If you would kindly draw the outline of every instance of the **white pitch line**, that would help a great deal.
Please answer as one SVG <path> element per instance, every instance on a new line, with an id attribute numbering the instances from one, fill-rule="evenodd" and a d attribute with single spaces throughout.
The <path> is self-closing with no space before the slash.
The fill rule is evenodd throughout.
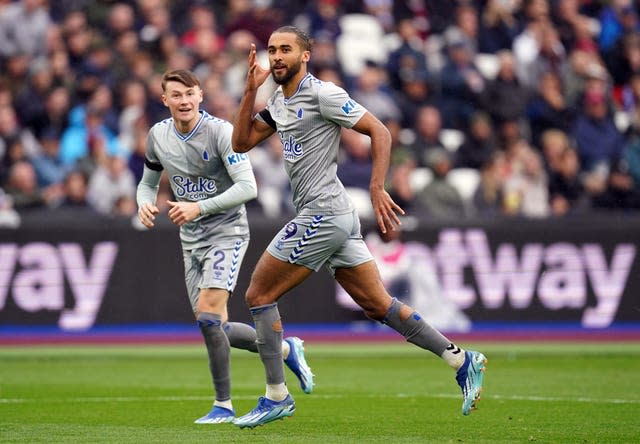
<path id="1" fill-rule="evenodd" d="M 209 396 L 172 396 L 140 397 L 128 396 L 116 397 L 84 397 L 62 398 L 0 398 L 0 404 L 43 403 L 94 403 L 117 402 L 173 402 L 196 401 L 207 401 L 213 399 Z M 546 402 L 568 402 L 614 404 L 640 404 L 640 399 L 595 398 L 591 397 L 554 397 L 510 395 L 482 395 L 484 400 L 488 399 L 500 401 L 523 401 Z M 398 394 L 371 394 L 366 397 L 373 398 L 436 398 L 457 399 L 461 395 L 447 394 L 410 394 L 400 393 Z M 311 398 L 332 399 L 344 398 L 348 395 L 334 394 L 327 394 L 323 395 L 315 394 Z M 234 400 L 249 400 L 256 399 L 256 396 L 243 395 L 233 397 Z"/>

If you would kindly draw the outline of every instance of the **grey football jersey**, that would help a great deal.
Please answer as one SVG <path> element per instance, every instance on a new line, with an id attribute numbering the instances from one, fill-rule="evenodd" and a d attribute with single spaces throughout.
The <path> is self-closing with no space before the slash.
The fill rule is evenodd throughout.
<path id="1" fill-rule="evenodd" d="M 266 108 L 276 126 L 277 134 L 282 141 L 285 167 L 291 182 L 293 194 L 293 202 L 299 214 L 313 214 L 333 215 L 349 213 L 353 210 L 353 205 L 344 187 L 337 176 L 337 159 L 340 139 L 341 127 L 351 128 L 366 113 L 366 109 L 350 98 L 346 91 L 330 82 L 323 82 L 308 73 L 300 83 L 296 92 L 290 98 L 285 98 L 280 86 L 268 101 Z M 268 123 L 259 113 L 256 118 Z"/>
<path id="2" fill-rule="evenodd" d="M 146 151 L 147 166 L 153 169 L 165 169 L 176 200 L 194 202 L 210 198 L 222 193 L 234 184 L 228 171 L 252 169 L 247 155 L 233 152 L 231 145 L 232 124 L 212 116 L 201 110 L 201 117 L 194 129 L 189 134 L 182 134 L 176 129 L 172 117 L 157 123 L 150 129 Z M 221 245 L 235 242 L 239 236 L 249 236 L 249 230 L 245 206 L 240 205 L 225 211 L 202 216 L 182 226 L 180 230 L 180 238 L 184 249 L 200 248 L 214 243 Z"/>

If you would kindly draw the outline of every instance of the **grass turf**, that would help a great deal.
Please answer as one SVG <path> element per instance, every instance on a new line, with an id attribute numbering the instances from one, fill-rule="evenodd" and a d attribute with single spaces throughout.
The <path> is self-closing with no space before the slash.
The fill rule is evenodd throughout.
<path id="1" fill-rule="evenodd" d="M 302 393 L 294 376 L 287 370 L 287 381 L 298 406 L 294 417 L 253 429 L 239 429 L 233 425 L 195 425 L 192 421 L 210 410 L 212 390 L 203 346 L 88 346 L 0 348 L 0 443 L 28 443 L 197 443 L 201 442 L 286 443 L 498 443 L 538 442 L 545 443 L 631 443 L 640 441 L 640 424 L 637 413 L 640 402 L 640 343 L 516 344 L 477 344 L 489 359 L 484 392 L 479 409 L 466 418 L 460 414 L 461 398 L 451 370 L 437 358 L 407 344 L 332 345 L 307 343 L 307 358 L 316 376 L 316 391 L 309 396 Z M 234 350 L 232 354 L 232 390 L 236 412 L 240 415 L 254 407 L 258 396 L 264 393 L 263 370 L 257 355 Z"/>

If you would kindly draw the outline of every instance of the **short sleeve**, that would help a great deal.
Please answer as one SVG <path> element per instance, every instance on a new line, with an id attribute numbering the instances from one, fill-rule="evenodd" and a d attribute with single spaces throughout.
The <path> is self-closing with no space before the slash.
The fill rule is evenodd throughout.
<path id="1" fill-rule="evenodd" d="M 324 82 L 318 90 L 318 99 L 321 115 L 327 120 L 335 123 L 343 127 L 350 128 L 354 126 L 362 117 L 367 111 L 364 107 L 351 98 L 345 90 L 329 82 Z"/>

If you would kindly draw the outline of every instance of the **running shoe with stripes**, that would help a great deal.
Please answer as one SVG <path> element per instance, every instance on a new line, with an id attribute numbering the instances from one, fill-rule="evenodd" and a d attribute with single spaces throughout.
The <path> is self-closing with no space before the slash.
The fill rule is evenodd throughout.
<path id="1" fill-rule="evenodd" d="M 485 366 L 487 359 L 482 353 L 474 351 L 465 351 L 465 361 L 456 374 L 456 379 L 458 384 L 461 388 L 463 396 L 462 415 L 469 415 L 471 411 L 477 408 L 477 403 L 480 398 L 484 376 Z"/>
<path id="2" fill-rule="evenodd" d="M 303 341 L 297 337 L 289 337 L 284 340 L 290 345 L 290 351 L 288 356 L 284 361 L 287 366 L 296 376 L 299 380 L 301 389 L 308 394 L 312 392 L 314 387 L 314 376 L 305 359 Z"/>
<path id="3" fill-rule="evenodd" d="M 235 412 L 226 408 L 218 406 L 214 406 L 210 412 L 206 415 L 194 421 L 197 424 L 211 424 L 228 423 L 233 421 L 235 417 Z"/>
<path id="4" fill-rule="evenodd" d="M 295 410 L 295 402 L 289 393 L 283 401 L 274 401 L 264 397 L 260 397 L 257 405 L 253 410 L 246 414 L 235 419 L 233 423 L 241 428 L 252 428 L 280 419 L 287 417 L 292 416 Z"/>

